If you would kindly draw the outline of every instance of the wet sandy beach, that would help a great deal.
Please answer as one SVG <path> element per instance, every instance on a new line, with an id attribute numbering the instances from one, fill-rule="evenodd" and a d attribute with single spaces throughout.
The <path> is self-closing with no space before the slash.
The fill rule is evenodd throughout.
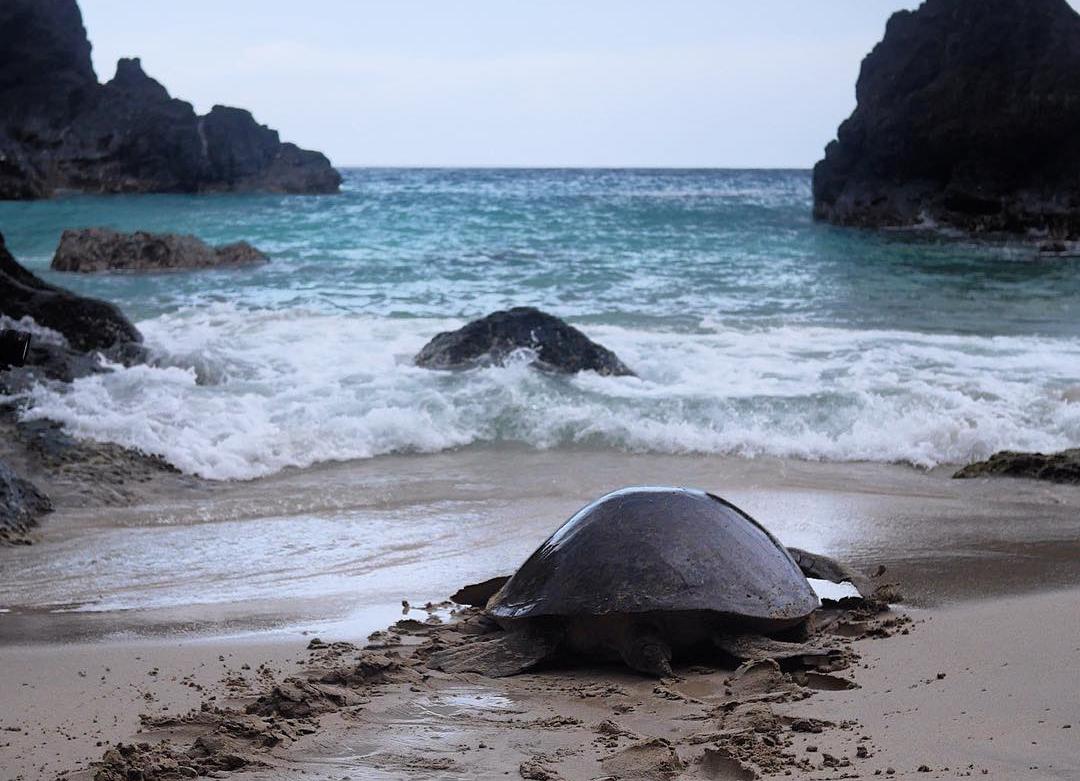
<path id="1" fill-rule="evenodd" d="M 34 547 L 0 550 L 0 658 L 6 670 L 0 688 L 5 707 L 1 777 L 38 778 L 97 759 L 107 743 L 131 738 L 141 713 L 180 714 L 210 695 L 224 699 L 256 691 L 263 662 L 282 676 L 295 669 L 312 637 L 358 642 L 401 617 L 403 598 L 415 604 L 444 599 L 461 585 L 512 571 L 557 525 L 581 505 L 611 489 L 630 484 L 679 484 L 707 488 L 739 504 L 769 527 L 784 543 L 829 553 L 869 570 L 884 565 L 916 617 L 917 630 L 860 648 L 866 668 L 855 670 L 859 691 L 819 694 L 806 705 L 836 721 L 855 718 L 872 734 L 881 757 L 903 772 L 917 743 L 941 777 L 951 777 L 961 754 L 989 772 L 1023 768 L 1030 778 L 1071 778 L 1075 726 L 1080 614 L 1080 490 L 1024 481 L 956 481 L 945 469 L 927 473 L 900 466 L 628 455 L 607 452 L 470 449 L 447 455 L 396 457 L 329 465 L 248 483 L 148 487 L 132 507 L 104 510 L 63 508 L 43 524 Z M 502 765 L 513 776 L 528 757 L 520 740 L 495 741 L 482 718 L 453 739 L 499 746 L 479 765 L 458 761 L 459 770 L 389 767 L 359 760 L 361 748 L 324 766 L 328 731 L 300 753 L 317 777 L 342 778 L 350 767 L 367 768 L 362 778 L 478 778 Z M 975 720 L 987 735 L 1013 733 L 1008 708 L 1021 705 L 1026 718 L 1047 707 L 1059 732 L 1032 735 L 1026 744 L 998 736 L 995 750 L 961 752 L 948 734 Z M 400 716 L 391 703 L 388 717 L 338 726 L 376 757 Z M 446 715 L 509 692 L 467 680 L 462 691 L 430 691 Z M 437 753 L 451 744 L 445 723 L 420 720 L 413 750 Z M 557 712 L 575 703 L 548 692 L 529 707 Z M 964 701 L 967 719 L 941 706 Z M 669 729 L 676 710 L 649 723 Z M 550 745 L 581 739 L 571 730 Z M 579 717 L 586 726 L 597 721 L 592 711 Z"/>

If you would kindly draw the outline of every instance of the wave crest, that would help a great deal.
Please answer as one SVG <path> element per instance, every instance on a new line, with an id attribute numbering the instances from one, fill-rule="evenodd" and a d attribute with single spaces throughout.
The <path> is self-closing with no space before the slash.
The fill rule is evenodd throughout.
<path id="1" fill-rule="evenodd" d="M 666 453 L 711 453 L 816 459 L 906 462 L 925 467 L 980 458 L 1000 448 L 1056 450 L 1080 439 L 1080 404 L 1070 402 L 1070 390 L 1080 385 L 1080 345 L 1072 340 L 1031 337 L 975 337 L 801 326 L 737 329 L 706 322 L 692 333 L 657 332 L 616 326 L 589 326 L 589 335 L 613 349 L 639 374 L 639 378 L 559 377 L 530 370 L 525 359 L 465 372 L 434 372 L 412 366 L 411 358 L 432 334 L 461 325 L 457 320 L 381 317 L 294 310 L 248 310 L 217 303 L 140 322 L 156 364 L 126 368 L 79 380 L 68 388 L 41 385 L 33 390 L 31 416 L 58 419 L 77 435 L 120 443 L 162 456 L 182 470 L 213 479 L 251 479 L 292 467 L 405 452 L 434 452 L 480 443 L 520 443 L 539 448 L 581 445 Z"/>

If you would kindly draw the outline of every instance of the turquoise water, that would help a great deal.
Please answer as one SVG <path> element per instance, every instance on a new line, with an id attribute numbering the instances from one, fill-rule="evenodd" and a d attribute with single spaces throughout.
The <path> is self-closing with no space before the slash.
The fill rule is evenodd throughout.
<path id="1" fill-rule="evenodd" d="M 348 171 L 339 197 L 171 196 L 75 197 L 45 202 L 0 204 L 0 227 L 18 258 L 51 281 L 119 303 L 145 333 L 156 363 L 81 381 L 70 390 L 41 387 L 34 392 L 37 414 L 58 418 L 78 433 L 158 451 L 183 469 L 216 478 L 248 478 L 329 459 L 365 458 L 391 452 L 434 451 L 477 443 L 517 442 L 545 448 L 587 445 L 656 452 L 714 452 L 842 460 L 869 459 L 929 465 L 970 460 L 1001 448 L 1055 449 L 1080 442 L 1080 260 L 1039 258 L 1026 244 L 978 244 L 939 234 L 862 232 L 814 224 L 810 218 L 810 181 L 805 171 L 459 170 L 364 170 Z M 433 334 L 498 308 L 529 303 L 563 316 L 621 355 L 640 378 L 550 377 L 527 370 L 525 362 L 457 374 L 429 373 L 408 360 Z M 151 275 L 62 276 L 46 270 L 62 229 L 95 225 L 193 233 L 214 243 L 246 239 L 271 254 L 273 263 L 256 269 Z"/>

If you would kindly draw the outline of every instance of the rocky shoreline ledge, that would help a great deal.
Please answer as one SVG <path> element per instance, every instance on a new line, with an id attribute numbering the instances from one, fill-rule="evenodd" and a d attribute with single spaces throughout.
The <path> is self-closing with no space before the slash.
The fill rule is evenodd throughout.
<path id="1" fill-rule="evenodd" d="M 955 473 L 954 478 L 967 479 L 1002 476 L 1033 479 L 1059 483 L 1080 485 L 1080 448 L 1074 448 L 1052 454 L 1001 451 L 994 454 L 987 460 L 967 465 Z"/>
<path id="2" fill-rule="evenodd" d="M 302 194 L 339 192 L 341 177 L 324 155 L 281 142 L 277 132 L 257 123 L 248 111 L 217 105 L 205 116 L 198 116 L 190 104 L 171 97 L 165 87 L 144 73 L 139 59 L 120 59 L 114 79 L 100 84 L 91 64 L 91 47 L 76 0 L 6 0 L 0 7 L 0 160 L 0 200 L 47 198 L 61 191 L 105 193 L 259 191 Z"/>
<path id="3" fill-rule="evenodd" d="M 81 439 L 66 434 L 60 424 L 48 419 L 19 421 L 19 408 L 12 405 L 0 405 L 0 521 L 0 545 L 29 544 L 33 542 L 33 529 L 46 514 L 64 507 L 119 507 L 131 505 L 142 499 L 142 486 L 165 479 L 184 485 L 202 484 L 199 478 L 184 475 L 160 458 L 118 445 Z"/>
<path id="4" fill-rule="evenodd" d="M 21 544 L 27 541 L 26 535 L 37 522 L 40 517 L 52 511 L 53 507 L 50 498 L 32 483 L 18 476 L 4 461 L 0 460 L 0 544 Z"/>
<path id="5" fill-rule="evenodd" d="M 182 475 L 160 458 L 114 444 L 80 440 L 65 433 L 59 423 L 45 419 L 22 420 L 25 402 L 19 398 L 36 382 L 65 383 L 106 370 L 99 359 L 103 356 L 129 366 L 146 360 L 140 332 L 114 305 L 49 285 L 16 262 L 0 236 L 0 328 L 14 329 L 31 337 L 30 349 L 13 365 L 0 363 L 0 395 L 15 399 L 0 404 L 0 544 L 28 543 L 30 530 L 42 516 L 53 509 L 53 502 L 75 506 L 113 506 L 127 504 L 138 497 L 132 487 L 167 474 L 188 483 L 199 480 Z"/>

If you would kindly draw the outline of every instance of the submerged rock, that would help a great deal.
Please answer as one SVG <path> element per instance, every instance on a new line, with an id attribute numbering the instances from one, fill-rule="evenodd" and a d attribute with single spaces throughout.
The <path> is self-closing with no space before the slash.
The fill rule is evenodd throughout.
<path id="1" fill-rule="evenodd" d="M 1010 451 L 1002 451 L 994 454 L 988 460 L 968 465 L 955 473 L 954 477 L 959 479 L 996 476 L 1021 477 L 1061 483 L 1080 484 L 1080 448 L 1066 450 L 1055 454 L 1029 453 Z"/>
<path id="2" fill-rule="evenodd" d="M 533 350 L 536 355 L 534 365 L 542 369 L 565 373 L 591 371 L 610 376 L 633 376 L 633 372 L 611 351 L 592 341 L 580 331 L 558 318 L 531 307 L 518 307 L 504 311 L 499 311 L 472 322 L 457 331 L 438 334 L 420 352 L 414 360 L 418 366 L 433 369 L 453 369 L 466 368 L 487 363 L 502 364 L 512 352 L 523 349 Z"/>
<path id="3" fill-rule="evenodd" d="M 47 379 L 67 382 L 106 371 L 95 354 L 76 351 L 65 345 L 46 342 L 32 342 L 25 364 L 21 367 L 13 367 L 4 373 L 0 366 L 0 393 L 18 393 L 26 391 L 34 384 L 42 379 Z M 126 357 L 126 351 L 109 351 L 110 357 L 126 364 L 137 362 L 142 356 L 140 347 L 130 358 Z"/>
<path id="4" fill-rule="evenodd" d="M 25 533 L 35 524 L 40 516 L 52 511 L 52 504 L 48 497 L 30 482 L 21 478 L 4 462 L 0 460 L 0 541 L 8 541 Z"/>
<path id="5" fill-rule="evenodd" d="M 0 199 L 46 198 L 59 190 L 98 192 L 163 192 L 264 191 L 288 193 L 337 193 L 342 179 L 324 155 L 281 142 L 277 132 L 258 124 L 247 111 L 217 106 L 206 116 L 198 116 L 190 104 L 173 98 L 162 85 L 145 74 L 138 59 L 121 59 L 113 80 L 100 85 L 91 63 L 91 49 L 76 0 L 5 0 L 0 5 L 0 151 Z"/>
<path id="6" fill-rule="evenodd" d="M 104 228 L 65 230 L 51 264 L 52 270 L 85 273 L 108 271 L 155 271 L 204 268 L 268 262 L 267 256 L 246 242 L 239 242 L 217 247 L 212 247 L 194 236 L 174 234 L 157 234 L 140 231 L 128 234 Z"/>
<path id="7" fill-rule="evenodd" d="M 28 316 L 38 325 L 52 330 L 63 336 L 69 347 L 78 352 L 102 351 L 112 354 L 123 353 L 130 356 L 131 348 L 142 342 L 141 334 L 114 305 L 95 299 L 80 296 L 45 282 L 19 264 L 7 249 L 2 235 L 0 235 L 0 314 L 17 321 Z"/>
<path id="8" fill-rule="evenodd" d="M 1080 85 L 1080 17 L 1065 0 L 927 0 L 915 11 L 897 11 L 888 22 L 883 40 L 864 59 L 856 89 L 857 107 L 814 170 L 814 215 L 835 224 L 873 227 L 912 225 L 927 221 L 968 231 L 1046 232 L 1055 237 L 1080 236 Z"/>

